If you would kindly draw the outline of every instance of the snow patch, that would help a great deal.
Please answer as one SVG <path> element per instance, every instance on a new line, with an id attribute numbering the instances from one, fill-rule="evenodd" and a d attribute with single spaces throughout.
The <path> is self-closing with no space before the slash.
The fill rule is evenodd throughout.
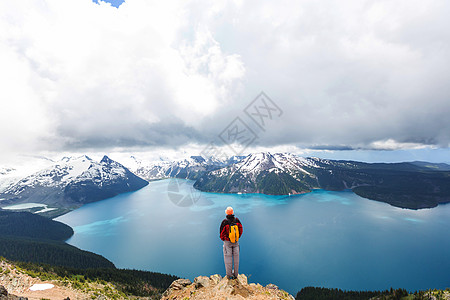
<path id="1" fill-rule="evenodd" d="M 46 207 L 48 206 L 44 204 L 34 203 L 23 203 L 25 204 L 20 204 L 12 205 L 4 207 L 3 208 L 3 209 L 10 210 L 21 210 L 34 208 L 39 207 Z"/>
<path id="2" fill-rule="evenodd" d="M 58 208 L 50 208 L 46 207 L 43 209 L 35 212 L 35 214 L 37 214 L 42 213 L 55 210 Z"/>
<path id="3" fill-rule="evenodd" d="M 10 210 L 24 210 L 34 208 L 44 208 L 40 210 L 33 213 L 36 213 L 34 214 L 42 213 L 55 210 L 58 208 L 49 208 L 48 205 L 44 204 L 36 203 L 25 203 L 23 204 L 19 204 L 3 207 L 3 209 Z"/>
<path id="4" fill-rule="evenodd" d="M 30 288 L 31 291 L 40 291 L 50 289 L 54 287 L 54 286 L 55 285 L 46 283 L 44 284 L 35 284 L 32 286 Z"/>

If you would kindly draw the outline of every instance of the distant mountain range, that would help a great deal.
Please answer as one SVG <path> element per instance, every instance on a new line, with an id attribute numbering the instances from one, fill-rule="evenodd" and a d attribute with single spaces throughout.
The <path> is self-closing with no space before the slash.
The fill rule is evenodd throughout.
<path id="1" fill-rule="evenodd" d="M 233 156 L 223 160 L 217 159 L 213 157 L 206 159 L 201 156 L 192 156 L 185 159 L 170 161 L 146 161 L 139 159 L 134 156 L 131 156 L 131 160 L 129 160 L 128 167 L 137 175 L 147 180 L 153 180 L 167 178 L 178 178 L 194 180 L 206 172 L 217 169 L 222 168 L 240 161 L 246 156 Z"/>
<path id="2" fill-rule="evenodd" d="M 207 192 L 236 193 L 262 193 L 270 195 L 283 195 L 307 193 L 314 189 L 339 190 L 352 189 L 356 194 L 369 199 L 385 202 L 398 207 L 414 209 L 435 207 L 439 204 L 450 202 L 450 165 L 424 162 L 396 163 L 376 163 L 372 164 L 352 161 L 340 161 L 315 158 L 305 158 L 289 153 L 273 153 L 264 152 L 241 156 L 234 156 L 224 160 L 195 156 L 175 161 L 146 161 L 131 155 L 125 166 L 105 156 L 98 163 L 87 156 L 73 157 L 66 157 L 56 162 L 47 159 L 46 166 L 38 171 L 21 177 L 10 176 L 16 172 L 14 167 L 0 167 L 0 206 L 28 203 L 38 203 L 47 205 L 53 209 L 38 210 L 51 217 L 62 214 L 83 204 L 112 197 L 118 194 L 137 190 L 147 185 L 148 181 L 167 178 L 181 178 L 195 180 L 194 187 L 199 190 Z"/>

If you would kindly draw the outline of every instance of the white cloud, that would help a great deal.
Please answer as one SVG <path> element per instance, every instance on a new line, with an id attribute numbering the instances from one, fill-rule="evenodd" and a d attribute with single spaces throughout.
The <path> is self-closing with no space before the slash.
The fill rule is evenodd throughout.
<path id="1" fill-rule="evenodd" d="M 11 114 L 16 116 L 14 120 L 24 127 L 26 137 L 41 138 L 43 133 L 50 132 L 61 145 L 66 143 L 75 144 L 88 140 L 132 140 L 145 139 L 141 131 L 148 127 L 162 123 L 196 126 L 204 116 L 213 113 L 229 95 L 229 88 L 244 75 L 244 69 L 238 55 L 223 53 L 219 45 L 208 32 L 196 34 L 194 41 L 177 36 L 184 21 L 184 6 L 174 2 L 168 2 L 132 0 L 116 9 L 105 3 L 95 4 L 90 1 L 47 0 L 49 1 L 2 2 L 0 25 L 3 33 L 0 40 L 1 57 L 8 61 L 0 71 L 1 76 L 13 82 L 9 89 L 0 91 L 3 107 L 2 112 L 10 117 L 2 120 L 5 124 L 11 122 Z M 11 142 L 22 143 L 21 138 L 15 138 L 20 131 L 10 127 L 3 134 L 11 133 Z M 27 111 L 41 121 L 37 125 Z M 17 115 L 19 109 L 23 114 Z"/>
<path id="2" fill-rule="evenodd" d="M 202 144 L 214 139 L 262 89 L 285 111 L 281 119 L 270 123 L 254 147 L 276 147 L 280 145 L 345 145 L 356 147 L 408 147 L 414 145 L 433 144 L 448 148 L 450 140 L 450 111 L 448 81 L 450 75 L 450 20 L 445 13 L 450 7 L 446 0 L 417 1 L 330 1 L 254 1 L 166 1 L 128 0 L 117 9 L 104 2 L 96 4 L 89 0 L 8 0 L 0 2 L 0 79 L 4 87 L 0 91 L 0 138 L 5 145 L 1 152 L 69 149 L 73 147 L 100 148 L 151 145 L 169 147 L 192 143 Z"/>
<path id="3" fill-rule="evenodd" d="M 423 149 L 428 147 L 424 145 L 419 143 L 400 143 L 392 139 L 388 139 L 388 140 L 377 141 L 373 142 L 368 146 L 373 149 L 384 150 L 390 150 L 409 149 Z"/>

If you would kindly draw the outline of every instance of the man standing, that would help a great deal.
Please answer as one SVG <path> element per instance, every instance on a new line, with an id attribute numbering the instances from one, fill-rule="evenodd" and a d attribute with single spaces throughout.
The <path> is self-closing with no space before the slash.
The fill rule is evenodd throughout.
<path id="1" fill-rule="evenodd" d="M 220 239 L 224 242 L 223 247 L 224 260 L 226 271 L 226 275 L 228 279 L 236 279 L 238 275 L 239 267 L 239 254 L 240 248 L 238 240 L 242 235 L 243 231 L 242 225 L 239 219 L 234 216 L 234 212 L 232 207 L 228 207 L 225 211 L 226 217 L 222 222 L 220 226 Z M 235 240 L 234 236 L 230 241 L 230 229 L 232 230 L 237 227 L 239 234 Z M 234 269 L 232 269 L 233 263 L 234 258 Z"/>

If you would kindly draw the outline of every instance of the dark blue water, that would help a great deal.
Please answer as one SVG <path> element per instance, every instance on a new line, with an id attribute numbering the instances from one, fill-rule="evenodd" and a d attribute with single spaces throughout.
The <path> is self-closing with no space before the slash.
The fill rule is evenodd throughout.
<path id="1" fill-rule="evenodd" d="M 386 204 L 362 198 L 351 192 L 330 192 L 321 190 L 298 196 L 235 195 L 198 192 L 192 188 L 193 181 L 171 179 L 152 182 L 146 187 L 136 192 L 124 194 L 102 201 L 86 205 L 57 219 L 73 227 L 76 233 L 67 243 L 102 255 L 114 262 L 117 267 L 142 269 L 172 274 L 191 279 L 199 275 L 224 274 L 222 243 L 219 238 L 219 226 L 227 206 L 233 206 L 244 227 L 244 233 L 240 241 L 241 247 L 240 273 L 247 274 L 250 282 L 273 283 L 294 294 L 304 286 L 316 286 L 360 290 L 374 290 L 403 287 L 411 291 L 432 288 L 445 288 L 450 286 L 450 205 L 443 205 L 436 208 L 415 211 L 396 208 Z"/>

